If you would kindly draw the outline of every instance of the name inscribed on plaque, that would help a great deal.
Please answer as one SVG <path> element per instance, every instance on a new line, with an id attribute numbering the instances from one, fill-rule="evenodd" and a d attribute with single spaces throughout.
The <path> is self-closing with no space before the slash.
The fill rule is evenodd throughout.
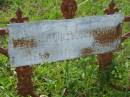
<path id="1" fill-rule="evenodd" d="M 121 41 L 120 37 L 121 35 L 121 24 L 124 18 L 125 17 L 121 14 L 113 14 L 115 15 L 97 16 L 93 16 L 77 18 L 73 19 L 59 20 L 48 20 L 39 22 L 27 23 L 22 23 L 12 24 L 8 25 L 9 35 L 9 50 L 10 62 L 16 67 L 28 65 L 37 64 L 47 62 L 52 62 L 69 59 L 75 58 L 83 56 L 86 56 L 94 54 L 99 54 L 109 52 L 116 50 L 119 46 Z"/>

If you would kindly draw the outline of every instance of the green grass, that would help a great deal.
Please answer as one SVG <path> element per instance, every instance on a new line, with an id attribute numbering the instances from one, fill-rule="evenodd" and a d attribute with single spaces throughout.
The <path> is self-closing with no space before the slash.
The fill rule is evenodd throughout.
<path id="1" fill-rule="evenodd" d="M 35 84 L 36 93 L 40 95 L 46 95 L 49 97 L 130 97 L 130 92 L 121 92 L 110 88 L 108 85 L 107 81 L 111 78 L 110 80 L 120 85 L 130 86 L 130 84 L 128 80 L 128 72 L 130 68 L 130 60 L 126 57 L 130 57 L 130 41 L 126 40 L 122 45 L 122 51 L 118 52 L 115 53 L 115 57 L 112 64 L 111 63 L 112 68 L 111 68 L 104 74 L 99 73 L 99 71 L 97 63 L 96 56 L 92 56 L 78 59 L 63 61 L 64 62 L 48 63 L 41 65 L 37 65 L 33 66 L 34 69 L 33 80 Z M 7 24 L 11 18 L 15 16 L 15 13 L 18 7 L 19 7 L 23 10 L 24 16 L 28 16 L 30 21 L 36 21 L 48 19 L 63 19 L 60 9 L 61 0 L 0 0 L 0 5 L 2 8 L 2 10 L 0 10 L 0 26 L 3 27 L 7 26 Z M 16 74 L 14 70 L 14 68 L 10 68 L 10 66 L 9 62 L 7 58 L 1 55 L 0 58 L 0 97 L 19 97 L 16 92 Z M 99 15 L 103 15 L 103 9 L 107 7 L 109 3 L 109 0 L 77 0 L 78 4 L 78 9 L 76 17 L 93 15 L 95 14 Z M 121 9 L 120 11 L 127 15 L 130 15 L 130 1 L 128 0 L 116 0 L 117 2 L 117 6 Z M 130 23 L 125 23 L 123 29 L 124 27 L 123 32 L 127 32 L 130 31 Z M 0 43 L 7 47 L 7 39 L 2 39 L 0 40 L 4 43 Z M 63 96 L 65 90 L 67 90 L 66 96 Z"/>

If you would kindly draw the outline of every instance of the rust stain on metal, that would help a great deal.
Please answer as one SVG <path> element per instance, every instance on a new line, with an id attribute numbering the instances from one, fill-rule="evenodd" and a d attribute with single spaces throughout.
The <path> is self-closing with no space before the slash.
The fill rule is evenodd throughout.
<path id="1" fill-rule="evenodd" d="M 20 48 L 32 48 L 37 46 L 35 41 L 34 40 L 34 39 L 27 40 L 25 39 L 19 39 L 17 40 L 13 40 L 13 47 L 15 48 L 19 47 Z"/>
<path id="2" fill-rule="evenodd" d="M 120 38 L 121 37 L 121 33 L 122 31 L 120 25 L 119 26 L 115 28 L 113 27 L 114 28 L 104 29 L 99 29 L 100 33 L 99 34 L 98 30 L 94 31 L 96 33 L 94 35 L 96 42 L 100 43 L 104 45 L 108 43 L 112 42 Z M 107 34 L 107 32 L 108 32 L 108 33 Z"/>
<path id="3" fill-rule="evenodd" d="M 75 0 L 62 0 L 61 9 L 62 12 L 64 17 L 66 18 L 64 19 L 70 19 L 74 17 L 76 13 L 77 8 L 77 4 Z"/>
<path id="4" fill-rule="evenodd" d="M 83 56 L 84 57 L 89 55 L 93 53 L 95 51 L 91 48 L 84 48 L 81 52 L 81 56 Z"/>

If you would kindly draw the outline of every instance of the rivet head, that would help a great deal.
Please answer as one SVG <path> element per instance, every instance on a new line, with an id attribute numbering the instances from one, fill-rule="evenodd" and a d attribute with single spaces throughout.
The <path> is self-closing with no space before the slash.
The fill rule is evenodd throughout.
<path id="1" fill-rule="evenodd" d="M 49 57 L 49 53 L 45 53 L 44 55 L 44 59 L 48 59 Z"/>
<path id="2" fill-rule="evenodd" d="M 48 59 L 50 54 L 48 53 L 39 53 L 39 56 L 43 59 L 47 60 Z"/>

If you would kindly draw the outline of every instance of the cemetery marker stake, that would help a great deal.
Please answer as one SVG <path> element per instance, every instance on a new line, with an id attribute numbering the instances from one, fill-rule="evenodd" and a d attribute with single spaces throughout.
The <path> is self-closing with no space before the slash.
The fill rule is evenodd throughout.
<path id="1" fill-rule="evenodd" d="M 0 53 L 8 57 L 8 50 L 2 47 L 0 47 Z"/>
<path id="2" fill-rule="evenodd" d="M 74 18 L 75 15 L 77 10 L 77 2 L 74 0 L 62 0 L 61 8 L 61 12 L 62 12 L 64 18 L 66 19 L 70 19 Z M 64 95 L 65 96 L 69 95 L 68 94 L 68 92 L 66 89 Z"/>
<path id="3" fill-rule="evenodd" d="M 8 34 L 7 29 L 3 28 L 0 28 L 0 37 L 5 38 L 5 34 L 6 36 Z M 7 58 L 8 56 L 8 50 L 2 47 L 0 47 L 0 53 L 6 56 Z"/>
<path id="4" fill-rule="evenodd" d="M 105 71 L 103 70 L 107 69 L 107 67 L 111 64 L 113 57 L 113 53 L 111 52 L 112 53 L 99 54 L 98 57 L 99 65 L 99 69 Z M 119 10 L 115 5 L 116 5 L 114 1 L 115 0 L 111 0 L 111 1 L 108 8 L 104 10 L 104 13 L 108 15 L 113 14 L 116 12 L 120 11 Z M 118 31 L 117 33 L 119 33 Z M 117 27 L 117 29 L 118 29 L 118 28 Z"/>
<path id="5" fill-rule="evenodd" d="M 32 79 L 32 67 L 30 66 L 24 66 L 22 67 L 17 67 L 15 71 L 17 72 L 17 76 L 18 80 L 17 86 L 18 94 L 22 96 L 27 97 L 29 95 L 31 95 L 33 97 L 39 97 L 35 95 L 34 90 Z M 16 13 L 16 18 L 12 18 L 10 21 L 10 22 L 17 23 L 22 23 L 26 21 L 28 21 L 28 17 L 23 17 L 22 14 L 23 14 L 20 8 L 19 7 Z"/>
<path id="6" fill-rule="evenodd" d="M 113 57 L 113 53 L 111 52 L 112 53 L 100 54 L 98 55 L 99 67 L 101 71 L 105 71 L 103 70 L 107 69 L 107 67 L 111 64 Z M 104 13 L 108 15 L 113 14 L 116 12 L 120 11 L 119 10 L 115 5 L 116 5 L 114 0 L 111 0 L 111 1 L 108 8 L 104 10 Z M 110 86 L 115 89 L 121 91 L 129 91 L 130 89 L 130 87 L 119 86 L 115 84 L 111 83 L 110 82 Z M 126 33 L 126 34 L 122 36 L 122 42 L 130 36 L 130 33 Z M 130 17 L 125 17 L 125 22 L 128 22 L 130 19 Z M 120 33 L 118 31 L 123 28 L 120 27 L 120 24 L 117 28 L 117 33 Z"/>

